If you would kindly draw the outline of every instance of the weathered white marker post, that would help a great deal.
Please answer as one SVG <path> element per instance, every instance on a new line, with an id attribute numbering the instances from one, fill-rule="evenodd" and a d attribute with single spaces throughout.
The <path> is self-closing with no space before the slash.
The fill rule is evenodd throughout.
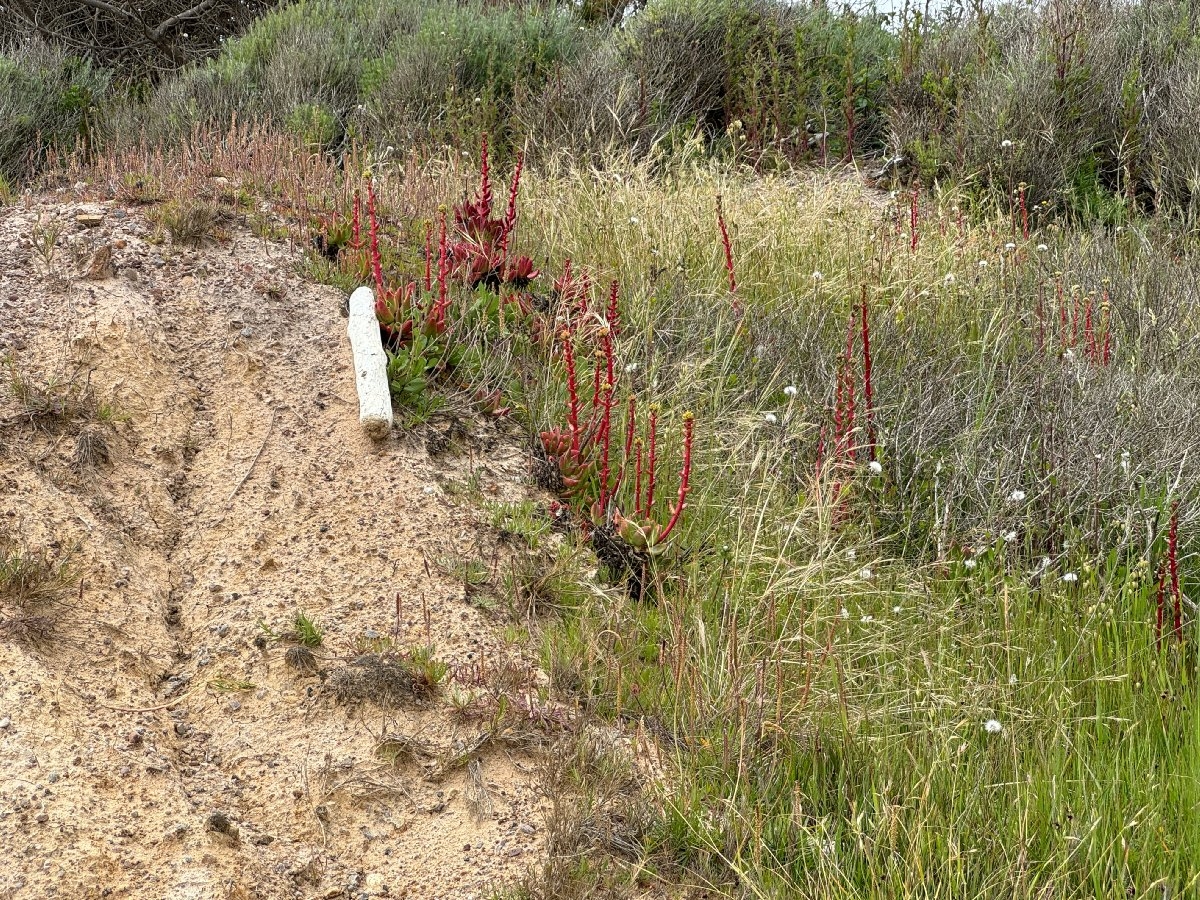
<path id="1" fill-rule="evenodd" d="M 368 435 L 377 440 L 385 438 L 390 432 L 393 420 L 391 400 L 387 376 L 387 357 L 383 349 L 372 290 L 366 286 L 355 289 L 349 300 L 349 317 L 347 329 L 352 349 L 360 407 L 360 422 Z"/>

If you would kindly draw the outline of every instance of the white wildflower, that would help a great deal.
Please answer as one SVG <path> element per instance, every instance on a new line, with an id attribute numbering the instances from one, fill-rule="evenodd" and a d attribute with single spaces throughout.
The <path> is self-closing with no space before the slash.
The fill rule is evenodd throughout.
<path id="1" fill-rule="evenodd" d="M 1005 243 L 1005 250 L 1011 252 L 1016 249 L 1016 244 L 1012 242 Z"/>
<path id="2" fill-rule="evenodd" d="M 764 416 L 764 421 L 769 425 L 774 425 L 778 424 L 778 418 L 775 414 L 771 412 L 767 412 Z"/>
<path id="3" fill-rule="evenodd" d="M 869 567 L 865 567 L 859 571 L 859 576 L 864 580 L 869 580 L 874 576 L 872 571 Z"/>
<path id="4" fill-rule="evenodd" d="M 1078 575 L 1073 572 L 1069 572 L 1061 576 L 1061 581 L 1069 583 L 1074 583 L 1078 581 Z"/>
<path id="5" fill-rule="evenodd" d="M 1002 140 L 1000 145 L 1002 149 L 1010 149 L 1014 146 L 1012 141 L 1009 139 Z"/>
<path id="6" fill-rule="evenodd" d="M 1048 245 L 1040 242 L 1037 246 L 1037 250 L 1040 252 L 1045 252 L 1049 250 Z"/>
<path id="7" fill-rule="evenodd" d="M 979 268 L 984 269 L 988 267 L 988 262 L 984 259 L 979 259 L 978 264 Z"/>
<path id="8" fill-rule="evenodd" d="M 864 615 L 861 620 L 864 623 L 869 623 L 873 621 L 873 615 Z"/>
<path id="9" fill-rule="evenodd" d="M 954 283 L 956 279 L 954 273 L 947 273 L 944 279 L 945 284 L 949 285 Z"/>
<path id="10" fill-rule="evenodd" d="M 818 282 L 823 280 L 824 276 L 820 271 L 813 271 L 812 275 L 812 279 Z"/>
<path id="11" fill-rule="evenodd" d="M 842 606 L 840 613 L 842 618 L 846 619 L 850 616 L 848 609 Z"/>
<path id="12" fill-rule="evenodd" d="M 1015 673 L 1011 673 L 1009 677 L 1009 685 L 1016 685 L 1018 681 L 1018 677 Z"/>
<path id="13" fill-rule="evenodd" d="M 873 460 L 868 463 L 868 468 L 871 473 L 877 475 L 881 474 L 883 470 L 881 463 L 875 460 Z"/>
<path id="14" fill-rule="evenodd" d="M 997 719 L 989 719 L 984 724 L 984 728 L 987 733 L 994 734 L 1002 732 L 1003 728 L 1002 724 Z"/>
<path id="15" fill-rule="evenodd" d="M 783 392 L 787 397 L 792 398 L 796 397 L 798 393 L 797 387 L 793 385 L 789 385 L 783 388 Z"/>
<path id="16" fill-rule="evenodd" d="M 974 570 L 977 566 L 977 561 L 973 559 L 966 559 L 964 562 L 964 567 L 968 570 Z"/>
<path id="17" fill-rule="evenodd" d="M 627 373 L 631 373 L 635 372 L 638 368 L 638 362 L 630 362 L 625 365 L 624 370 Z"/>
<path id="18" fill-rule="evenodd" d="M 1023 502 L 1026 498 L 1026 493 L 1022 490 L 1016 488 L 1009 496 L 1010 501 L 1015 502 Z"/>
<path id="19" fill-rule="evenodd" d="M 1005 542 L 1014 542 L 1017 538 L 1017 533 L 1014 529 L 1004 533 L 1002 537 Z"/>
<path id="20" fill-rule="evenodd" d="M 630 224 L 639 224 L 640 220 L 637 216 L 631 216 L 629 220 Z"/>
<path id="21" fill-rule="evenodd" d="M 902 612 L 902 607 L 898 605 L 894 606 L 893 605 L 892 611 L 894 614 L 898 614 Z"/>

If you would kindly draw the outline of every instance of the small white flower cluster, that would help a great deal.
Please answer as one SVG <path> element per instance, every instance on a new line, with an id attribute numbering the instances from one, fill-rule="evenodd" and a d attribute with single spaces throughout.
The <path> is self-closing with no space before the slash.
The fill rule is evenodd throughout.
<path id="1" fill-rule="evenodd" d="M 1009 500 L 1018 503 L 1025 501 L 1027 495 L 1023 490 L 1015 489 L 1009 496 Z"/>
<path id="2" fill-rule="evenodd" d="M 984 724 L 984 728 L 987 733 L 992 734 L 1002 733 L 1003 729 L 1002 723 L 995 719 L 988 719 Z"/>
<path id="3" fill-rule="evenodd" d="M 794 398 L 798 395 L 798 390 L 796 386 L 792 385 L 789 385 L 783 388 L 783 393 L 789 398 Z"/>
<path id="4" fill-rule="evenodd" d="M 875 475 L 879 475 L 883 472 L 882 464 L 875 460 L 873 460 L 868 463 L 868 468 L 871 473 Z"/>
<path id="5" fill-rule="evenodd" d="M 764 420 L 766 424 L 771 425 L 777 425 L 779 420 L 776 414 L 772 412 L 768 412 L 764 414 Z"/>

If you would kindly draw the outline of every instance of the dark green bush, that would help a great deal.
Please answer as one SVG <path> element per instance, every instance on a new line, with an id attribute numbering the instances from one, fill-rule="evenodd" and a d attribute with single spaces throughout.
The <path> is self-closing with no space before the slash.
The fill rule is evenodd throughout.
<path id="1" fill-rule="evenodd" d="M 110 86 L 109 76 L 86 61 L 36 41 L 28 41 L 0 51 L 0 181 L 14 185 L 36 172 L 53 149 L 72 149 L 79 142 L 89 144 L 93 141 L 100 107 L 105 102 Z"/>

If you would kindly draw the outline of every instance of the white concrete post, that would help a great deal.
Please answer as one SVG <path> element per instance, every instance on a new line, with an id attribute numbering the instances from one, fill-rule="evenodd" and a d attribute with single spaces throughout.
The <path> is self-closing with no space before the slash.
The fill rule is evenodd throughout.
<path id="1" fill-rule="evenodd" d="M 375 311 L 375 300 L 371 288 L 363 286 L 356 289 L 349 298 L 349 319 L 347 329 L 352 349 L 360 407 L 360 422 L 368 435 L 377 440 L 385 438 L 390 432 L 393 420 L 391 400 L 387 374 L 387 357 L 382 344 L 379 326 Z"/>

